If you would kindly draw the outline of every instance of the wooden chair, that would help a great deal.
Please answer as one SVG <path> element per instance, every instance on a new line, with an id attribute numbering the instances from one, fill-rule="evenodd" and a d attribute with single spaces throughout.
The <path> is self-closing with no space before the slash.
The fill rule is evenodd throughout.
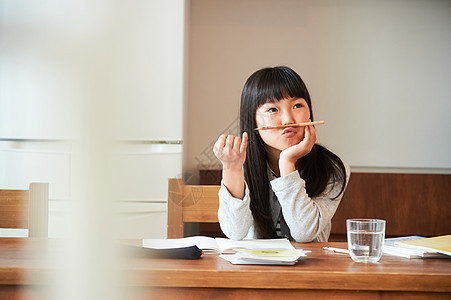
<path id="1" fill-rule="evenodd" d="M 29 189 L 30 190 L 18 190 L 0 189 L 0 228 L 21 228 L 30 230 L 29 231 L 28 237 L 48 237 L 48 193 L 49 187 L 48 183 L 31 183 Z"/>
<path id="2" fill-rule="evenodd" d="M 218 192 L 220 187 L 219 185 L 184 185 L 182 179 L 168 179 L 168 201 L 167 224 L 167 238 L 179 238 L 184 237 L 184 222 L 190 222 L 213 223 L 219 223 L 217 215 L 219 206 Z"/>

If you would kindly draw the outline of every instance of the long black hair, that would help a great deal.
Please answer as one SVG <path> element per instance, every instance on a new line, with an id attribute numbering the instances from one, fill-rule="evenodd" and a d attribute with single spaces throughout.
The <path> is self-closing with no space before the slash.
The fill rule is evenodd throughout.
<path id="1" fill-rule="evenodd" d="M 285 66 L 266 68 L 257 71 L 250 76 L 244 86 L 241 97 L 240 116 L 240 133 L 247 132 L 249 137 L 246 160 L 244 164 L 244 176 L 249 188 L 251 200 L 250 206 L 257 230 L 261 238 L 272 238 L 276 236 L 270 209 L 270 190 L 267 169 L 267 155 L 264 142 L 256 130 L 256 111 L 262 105 L 268 102 L 275 102 L 287 98 L 304 98 L 310 110 L 310 120 L 314 121 L 310 96 L 306 87 L 300 76 L 290 68 Z M 341 185 L 341 190 L 333 199 L 339 197 L 344 191 L 346 180 L 346 168 L 339 157 L 319 144 L 315 144 L 310 152 L 296 162 L 296 167 L 301 176 L 306 182 L 306 189 L 309 196 L 313 197 L 322 194 L 330 182 Z"/>

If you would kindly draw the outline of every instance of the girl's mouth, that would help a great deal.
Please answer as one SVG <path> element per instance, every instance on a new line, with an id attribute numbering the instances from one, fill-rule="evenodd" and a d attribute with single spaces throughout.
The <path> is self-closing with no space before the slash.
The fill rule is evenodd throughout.
<path id="1" fill-rule="evenodd" d="M 285 128 L 282 132 L 282 134 L 283 136 L 290 137 L 296 134 L 296 130 L 294 128 L 290 128 L 289 126 L 289 128 Z"/>

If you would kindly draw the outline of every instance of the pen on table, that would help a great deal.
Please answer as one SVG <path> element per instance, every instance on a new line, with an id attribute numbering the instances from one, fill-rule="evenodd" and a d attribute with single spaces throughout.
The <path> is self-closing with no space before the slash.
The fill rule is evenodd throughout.
<path id="1" fill-rule="evenodd" d="M 337 248 L 331 247 L 323 247 L 323 250 L 328 250 L 339 253 L 343 253 L 348 254 L 349 252 L 348 250 L 344 249 Z"/>

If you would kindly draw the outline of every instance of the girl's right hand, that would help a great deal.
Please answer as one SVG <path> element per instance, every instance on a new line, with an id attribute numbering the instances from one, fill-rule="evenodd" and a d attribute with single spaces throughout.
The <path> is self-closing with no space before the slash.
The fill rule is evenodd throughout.
<path id="1" fill-rule="evenodd" d="M 214 153 L 217 158 L 222 162 L 224 169 L 239 170 L 241 171 L 246 158 L 246 151 L 248 136 L 246 132 L 244 132 L 242 138 L 231 135 L 221 135 L 218 139 L 213 148 Z"/>

